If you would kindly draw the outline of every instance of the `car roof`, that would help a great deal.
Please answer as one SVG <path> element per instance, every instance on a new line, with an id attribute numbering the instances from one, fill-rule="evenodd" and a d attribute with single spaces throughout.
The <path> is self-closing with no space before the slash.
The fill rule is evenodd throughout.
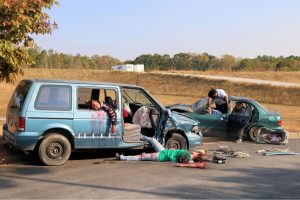
<path id="1" fill-rule="evenodd" d="M 136 85 L 128 84 L 119 83 L 107 82 L 89 81 L 74 80 L 70 80 L 52 79 L 24 79 L 30 81 L 44 83 L 63 83 L 68 84 L 66 83 L 75 84 L 85 84 L 100 85 L 107 86 L 107 85 L 111 86 L 128 87 L 144 89 L 141 87 Z"/>

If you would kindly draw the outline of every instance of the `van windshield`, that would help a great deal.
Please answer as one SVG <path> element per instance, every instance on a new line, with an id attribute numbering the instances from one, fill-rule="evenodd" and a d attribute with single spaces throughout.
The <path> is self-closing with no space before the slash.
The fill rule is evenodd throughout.
<path id="1" fill-rule="evenodd" d="M 9 104 L 11 108 L 15 108 L 19 110 L 21 110 L 25 100 L 28 92 L 32 83 L 32 82 L 28 80 L 24 80 L 20 82 L 12 95 L 11 99 Z"/>
<path id="2" fill-rule="evenodd" d="M 127 102 L 132 103 L 144 105 L 148 105 L 148 106 L 152 105 L 151 101 L 149 100 L 141 90 L 133 89 L 123 89 L 123 98 L 125 98 Z"/>

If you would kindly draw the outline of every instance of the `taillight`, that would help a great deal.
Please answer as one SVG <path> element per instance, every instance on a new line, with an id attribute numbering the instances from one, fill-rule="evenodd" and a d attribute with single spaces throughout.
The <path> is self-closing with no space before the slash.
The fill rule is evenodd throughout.
<path id="1" fill-rule="evenodd" d="M 24 131 L 25 129 L 25 118 L 23 117 L 19 117 L 19 131 Z"/>
<path id="2" fill-rule="evenodd" d="M 282 126 L 282 119 L 278 120 L 278 125 L 281 126 Z"/>

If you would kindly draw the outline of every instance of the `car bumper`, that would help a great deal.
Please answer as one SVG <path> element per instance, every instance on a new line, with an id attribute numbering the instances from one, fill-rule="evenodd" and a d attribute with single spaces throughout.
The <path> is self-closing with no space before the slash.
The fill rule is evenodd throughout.
<path id="1" fill-rule="evenodd" d="M 201 144 L 202 144 L 203 137 L 201 132 L 197 134 L 195 133 L 193 133 L 187 134 L 187 138 L 189 143 L 189 149 L 192 149 L 196 147 Z"/>
<path id="2" fill-rule="evenodd" d="M 14 148 L 19 150 L 26 151 L 34 150 L 36 144 L 38 140 L 38 137 L 33 135 L 35 134 L 34 133 L 24 132 L 19 132 L 11 133 L 8 129 L 6 124 L 4 124 L 3 127 L 3 139 L 5 143 Z"/>

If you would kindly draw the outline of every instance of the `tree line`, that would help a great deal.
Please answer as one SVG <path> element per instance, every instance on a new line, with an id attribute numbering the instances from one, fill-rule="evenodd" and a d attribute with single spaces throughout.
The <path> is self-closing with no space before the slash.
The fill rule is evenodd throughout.
<path id="1" fill-rule="evenodd" d="M 116 58 L 109 56 L 101 56 L 95 55 L 90 57 L 78 54 L 74 56 L 49 50 L 43 50 L 37 48 L 31 34 L 51 34 L 58 26 L 56 22 L 52 22 L 49 15 L 44 11 L 52 8 L 53 5 L 58 5 L 57 0 L 49 0 L 45 1 L 41 0 L 1 0 L 0 7 L 0 81 L 12 82 L 16 81 L 17 75 L 23 73 L 22 67 L 70 68 L 91 69 L 110 69 L 112 65 L 121 64 L 144 64 L 146 71 L 155 70 L 203 70 L 250 71 L 293 71 L 300 70 L 300 58 L 297 56 L 281 57 L 265 56 L 259 56 L 253 59 L 245 58 L 237 58 L 231 55 L 225 55 L 218 57 L 205 53 L 198 54 L 196 53 L 177 53 L 173 57 L 167 54 L 162 55 L 156 54 L 152 55 L 148 54 L 141 55 L 134 59 L 123 62 Z"/>
<path id="2" fill-rule="evenodd" d="M 167 54 L 162 55 L 156 54 L 144 54 L 137 57 L 133 60 L 129 60 L 122 62 L 118 59 L 107 55 L 101 56 L 97 55 L 91 56 L 79 55 L 81 54 L 71 55 L 56 52 L 52 49 L 48 50 L 42 50 L 36 47 L 29 49 L 29 55 L 33 61 L 30 67 L 62 68 L 66 69 L 70 68 L 85 69 L 91 69 L 110 70 L 112 65 L 129 64 L 144 64 L 146 71 L 157 70 L 195 70 L 204 71 L 209 70 L 232 71 L 295 71 L 300 70 L 300 56 L 278 57 L 262 55 L 252 59 L 248 58 L 237 58 L 231 55 L 225 55 L 218 57 L 205 53 L 200 54 L 194 53 L 179 53 L 174 55 L 173 57 Z"/>
<path id="3" fill-rule="evenodd" d="M 136 64 L 144 64 L 146 70 L 196 70 L 203 71 L 210 70 L 233 71 L 295 71 L 300 70 L 300 56 L 294 56 L 285 57 L 281 56 L 279 57 L 269 56 L 265 55 L 259 56 L 253 59 L 247 58 L 237 58 L 231 55 L 223 55 L 222 57 L 218 57 L 205 53 L 200 54 L 194 53 L 177 53 L 172 58 L 169 54 L 162 55 L 156 54 L 152 55 L 148 54 L 139 56 L 135 60 L 126 62 Z"/>
<path id="4" fill-rule="evenodd" d="M 93 69 L 106 70 L 110 70 L 113 65 L 121 64 L 122 63 L 119 59 L 106 55 L 102 56 L 96 55 L 90 57 L 88 56 L 78 54 L 76 55 L 70 55 L 62 53 L 59 53 L 51 49 L 49 50 L 42 50 L 36 47 L 29 49 L 29 54 L 32 60 L 31 65 L 28 65 L 29 67 L 36 68 L 36 67 L 49 68 L 76 69 Z"/>

